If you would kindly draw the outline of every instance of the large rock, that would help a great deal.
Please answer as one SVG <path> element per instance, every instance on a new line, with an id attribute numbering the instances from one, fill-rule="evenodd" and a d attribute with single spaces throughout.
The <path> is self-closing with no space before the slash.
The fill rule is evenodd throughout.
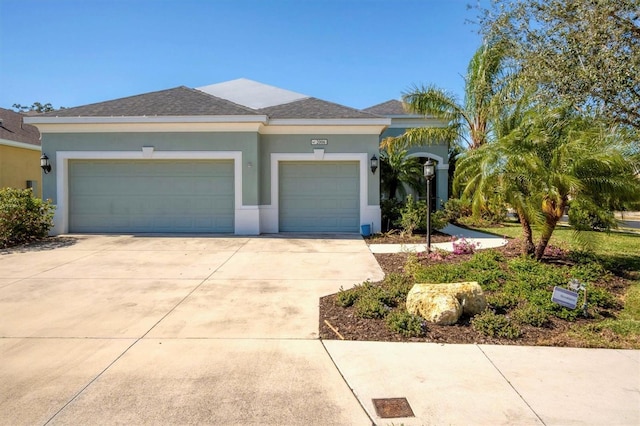
<path id="1" fill-rule="evenodd" d="M 422 317 L 430 322 L 441 325 L 448 325 L 455 324 L 462 314 L 475 315 L 485 310 L 487 306 L 486 300 L 481 287 L 477 282 L 464 282 L 460 283 L 449 283 L 437 284 L 423 283 L 415 284 L 408 293 L 406 305 L 408 312 Z"/>

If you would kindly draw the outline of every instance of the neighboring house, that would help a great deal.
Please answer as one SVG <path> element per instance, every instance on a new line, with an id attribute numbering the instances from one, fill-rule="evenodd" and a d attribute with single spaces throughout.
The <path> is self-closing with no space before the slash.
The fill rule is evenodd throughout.
<path id="1" fill-rule="evenodd" d="M 9 187 L 21 189 L 32 188 L 35 196 L 41 197 L 41 177 L 40 158 L 41 154 L 40 139 L 40 134 L 37 128 L 23 122 L 24 115 L 7 109 L 0 108 L 0 188 Z"/>
<path id="2" fill-rule="evenodd" d="M 440 121 L 417 114 L 407 113 L 404 108 L 402 102 L 395 100 L 388 101 L 365 109 L 362 111 L 386 117 L 391 119 L 391 123 L 380 136 L 381 141 L 388 137 L 395 137 L 403 134 L 406 130 L 411 128 L 443 126 Z M 415 157 L 419 158 L 422 165 L 429 158 L 437 164 L 436 169 L 436 174 L 432 182 L 432 205 L 438 208 L 442 207 L 442 204 L 448 200 L 448 191 L 449 171 L 448 156 L 449 148 L 448 143 L 444 142 L 439 144 L 410 148 L 407 153 L 407 157 Z M 414 198 L 419 199 L 418 194 L 413 193 Z M 408 194 L 413 192 L 408 189 Z"/>
<path id="3" fill-rule="evenodd" d="M 43 181 L 43 194 L 57 205 L 53 233 L 84 232 L 163 232 L 259 234 L 285 232 L 359 232 L 361 225 L 371 224 L 373 233 L 380 230 L 379 169 L 371 173 L 371 157 L 379 155 L 380 134 L 393 123 L 392 119 L 245 79 L 240 79 L 194 89 L 180 87 L 47 113 L 27 120 L 38 127 L 42 135 L 42 151 L 50 158 L 52 170 Z"/>

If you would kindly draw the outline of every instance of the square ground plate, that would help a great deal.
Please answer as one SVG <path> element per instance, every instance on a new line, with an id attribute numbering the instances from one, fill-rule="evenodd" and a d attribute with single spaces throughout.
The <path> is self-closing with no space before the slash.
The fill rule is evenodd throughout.
<path id="1" fill-rule="evenodd" d="M 378 417 L 383 418 L 413 417 L 415 416 L 406 398 L 402 397 L 403 398 L 394 398 L 372 399 Z"/>

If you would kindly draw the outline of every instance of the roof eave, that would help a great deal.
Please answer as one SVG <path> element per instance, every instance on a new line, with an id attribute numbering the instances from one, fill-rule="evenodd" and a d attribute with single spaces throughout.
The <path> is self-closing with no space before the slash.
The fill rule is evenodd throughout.
<path id="1" fill-rule="evenodd" d="M 388 126 L 392 123 L 390 118 L 367 118 L 345 119 L 306 119 L 269 119 L 269 125 L 280 126 L 320 126 L 324 125 L 331 126 Z"/>
<path id="2" fill-rule="evenodd" d="M 41 145 L 38 145 L 24 142 L 14 141 L 6 139 L 1 139 L 0 137 L 0 145 L 8 146 L 16 148 L 28 149 L 29 150 L 40 151 L 41 149 Z"/>
<path id="3" fill-rule="evenodd" d="M 88 116 L 69 117 L 49 116 L 25 117 L 25 123 L 36 125 L 39 124 L 113 124 L 152 123 L 263 123 L 267 123 L 269 118 L 265 115 L 197 115 L 193 116 L 110 116 L 106 117 L 102 116 L 98 117 Z"/>

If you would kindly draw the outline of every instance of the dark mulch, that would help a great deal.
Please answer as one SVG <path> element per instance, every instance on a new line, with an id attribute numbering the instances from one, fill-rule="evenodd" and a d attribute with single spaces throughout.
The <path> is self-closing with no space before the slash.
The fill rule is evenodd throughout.
<path id="1" fill-rule="evenodd" d="M 339 339 L 338 335 L 328 326 L 326 321 L 347 340 L 406 342 L 427 342 L 455 344 L 488 344 L 557 346 L 580 347 L 585 346 L 585 342 L 566 334 L 569 329 L 593 321 L 585 319 L 569 322 L 554 318 L 548 327 L 541 328 L 530 326 L 522 326 L 523 336 L 515 340 L 487 337 L 475 331 L 470 324 L 470 318 L 462 317 L 458 324 L 451 326 L 440 326 L 428 323 L 425 336 L 408 338 L 402 336 L 389 330 L 383 320 L 358 318 L 354 315 L 353 307 L 345 308 L 336 305 L 336 294 L 320 298 L 320 338 L 325 339 Z M 408 254 L 404 253 L 376 254 L 375 256 L 385 273 L 402 272 Z M 517 240 L 511 240 L 506 246 L 499 249 L 508 259 L 521 255 L 521 247 Z M 607 284 L 608 289 L 618 295 L 622 295 L 628 284 L 623 278 L 615 277 Z M 471 256 L 449 256 L 438 262 L 460 262 Z M 545 261 L 561 265 L 571 263 L 566 259 L 556 256 Z M 398 238 L 382 238 L 377 241 L 394 242 L 409 242 Z M 421 257 L 420 262 L 426 264 L 434 261 Z M 445 241 L 450 240 L 449 236 L 442 235 L 437 237 Z"/>

